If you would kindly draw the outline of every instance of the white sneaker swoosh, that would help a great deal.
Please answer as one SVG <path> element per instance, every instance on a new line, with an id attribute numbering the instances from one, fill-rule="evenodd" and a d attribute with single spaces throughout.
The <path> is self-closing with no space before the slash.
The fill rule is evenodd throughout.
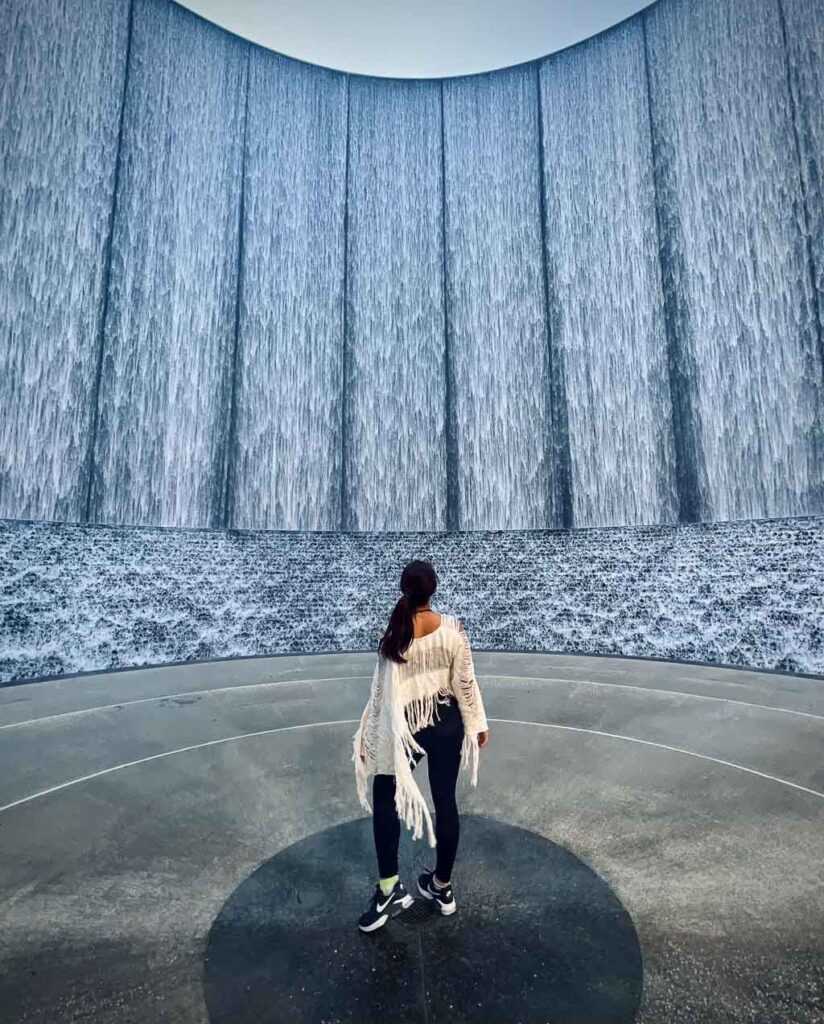
<path id="1" fill-rule="evenodd" d="M 393 894 L 390 894 L 386 901 L 383 905 L 377 903 L 377 910 L 380 914 L 387 908 L 392 901 L 393 897 Z"/>

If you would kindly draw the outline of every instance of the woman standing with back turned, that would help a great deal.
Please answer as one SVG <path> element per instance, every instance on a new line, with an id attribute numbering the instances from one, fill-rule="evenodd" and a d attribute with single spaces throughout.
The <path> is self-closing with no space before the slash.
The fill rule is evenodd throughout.
<path id="1" fill-rule="evenodd" d="M 470 646 L 461 619 L 433 611 L 429 602 L 437 587 L 437 574 L 429 561 L 413 560 L 403 570 L 400 583 L 402 593 L 381 639 L 369 697 L 352 744 L 358 797 L 365 810 L 371 811 L 367 797 L 368 776 L 373 774 L 373 828 L 380 880 L 358 925 L 362 931 L 373 931 L 414 901 L 398 878 L 398 852 L 401 818 L 418 840 L 426 827 L 429 844 L 437 849 L 436 867 L 418 876 L 418 890 L 427 900 L 433 900 L 442 914 L 453 914 L 457 908 L 450 880 L 459 840 L 460 825 L 455 790 L 461 764 L 470 771 L 472 785 L 476 785 L 480 748 L 486 746 L 489 734 L 482 698 L 475 676 Z M 411 773 L 426 752 L 428 773 L 435 810 L 434 829 L 428 806 Z"/>

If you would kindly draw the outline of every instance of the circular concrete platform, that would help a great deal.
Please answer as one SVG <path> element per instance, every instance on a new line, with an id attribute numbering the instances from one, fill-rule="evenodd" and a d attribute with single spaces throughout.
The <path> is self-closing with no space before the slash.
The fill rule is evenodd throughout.
<path id="1" fill-rule="evenodd" d="M 373 661 L 367 654 L 278 657 L 102 674 L 0 688 L 0 1005 L 7 1021 L 423 1021 L 734 1022 L 813 1024 L 824 1012 L 824 679 L 628 659 L 476 652 L 475 660 L 492 728 L 475 791 L 462 778 L 459 796 L 465 824 L 454 879 L 460 910 L 453 920 L 431 918 L 417 905 L 370 937 L 354 927 L 375 882 L 368 820 L 357 805 L 351 773 L 351 738 L 368 691 Z M 430 850 L 403 833 L 400 862 L 409 888 Z"/>

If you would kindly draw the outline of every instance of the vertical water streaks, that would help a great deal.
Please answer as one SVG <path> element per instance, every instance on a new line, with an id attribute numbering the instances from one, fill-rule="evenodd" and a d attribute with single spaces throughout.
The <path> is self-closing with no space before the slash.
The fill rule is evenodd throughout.
<path id="1" fill-rule="evenodd" d="M 455 385 L 449 311 L 447 297 L 449 293 L 448 274 L 447 238 L 448 201 L 446 189 L 446 142 L 444 126 L 444 83 L 442 79 L 439 84 L 440 104 L 439 116 L 441 137 L 440 162 L 442 208 L 441 217 L 441 258 L 443 277 L 442 291 L 444 306 L 444 369 L 445 395 L 444 423 L 446 466 L 446 531 L 458 531 L 461 519 L 457 431 L 457 416 L 455 404 Z"/>
<path id="2" fill-rule="evenodd" d="M 546 178 L 547 255 L 550 280 L 550 323 L 565 385 L 575 527 L 676 521 L 675 465 L 661 285 L 657 243 L 642 29 L 636 18 L 542 62 L 540 74 Z"/>
<path id="3" fill-rule="evenodd" d="M 238 350 L 236 438 L 233 472 L 234 488 L 233 527 L 336 531 L 340 526 L 340 436 L 346 121 L 346 77 L 255 49 L 251 50 L 247 145 L 245 164 L 243 273 Z"/>
<path id="4" fill-rule="evenodd" d="M 670 391 L 678 516 L 680 522 L 696 522 L 700 517 L 701 503 L 698 472 L 701 448 L 697 428 L 693 388 L 689 385 L 697 376 L 688 346 L 681 347 L 678 328 L 678 296 L 676 285 L 679 275 L 674 272 L 676 254 L 662 243 L 667 236 L 663 199 L 666 193 L 666 185 L 662 171 L 663 161 L 653 119 L 649 67 L 650 60 L 645 15 L 639 17 L 643 36 L 645 83 L 652 164 L 656 229 L 656 245 L 659 259 L 663 306 L 667 369 Z"/>
<path id="5" fill-rule="evenodd" d="M 824 23 L 817 0 L 661 0 L 642 15 L 544 62 L 483 76 L 429 83 L 353 78 L 349 106 L 346 77 L 252 48 L 165 0 L 136 0 L 130 45 L 128 0 L 66 5 L 0 1 L 0 516 L 173 525 L 338 530 L 511 529 L 645 523 L 681 519 L 806 515 L 824 509 Z"/>
<path id="6" fill-rule="evenodd" d="M 100 419 L 100 391 L 105 345 L 105 331 L 108 315 L 115 220 L 122 162 L 123 136 L 128 88 L 129 69 L 131 64 L 131 43 L 133 32 L 135 1 L 130 0 L 129 17 L 125 55 L 126 65 L 120 114 L 112 199 L 104 258 L 101 305 L 98 321 L 96 367 L 90 394 L 90 427 L 88 432 L 87 455 L 84 474 L 86 483 L 84 504 L 81 513 L 81 520 L 88 523 L 91 518 L 94 477 L 94 458 Z"/>
<path id="7" fill-rule="evenodd" d="M 792 104 L 804 204 L 803 228 L 807 242 L 811 273 L 815 286 L 815 306 L 820 354 L 824 362 L 824 231 L 824 11 L 819 0 L 777 0 L 783 25 L 790 93 Z M 824 447 L 820 457 L 824 460 Z"/>
<path id="8" fill-rule="evenodd" d="M 126 60 L 129 0 L 90 0 L 82 5 L 53 3 L 48 0 L 1 0 L 0 5 L 0 235 L 0 491 L 0 517 L 78 520 L 83 515 L 87 485 L 86 474 L 101 308 Z"/>
<path id="9" fill-rule="evenodd" d="M 440 83 L 383 81 L 354 76 L 350 81 L 350 151 L 347 246 L 347 339 L 350 355 L 346 394 L 349 418 L 345 456 L 350 530 L 415 530 L 446 528 L 446 460 L 445 412 Z"/>
<path id="10" fill-rule="evenodd" d="M 234 477 L 233 472 L 235 455 L 237 415 L 238 345 L 240 329 L 240 314 L 243 289 L 243 229 L 245 212 L 245 155 L 247 148 L 251 47 L 246 47 L 245 90 L 241 144 L 240 192 L 238 214 L 238 228 L 235 311 L 233 339 L 224 379 L 224 399 L 221 406 L 227 409 L 227 422 L 216 475 L 217 494 L 215 499 L 216 517 L 219 526 L 228 528 L 232 523 L 234 502 Z"/>
<path id="11" fill-rule="evenodd" d="M 343 245 L 343 276 L 341 309 L 342 325 L 341 351 L 340 418 L 340 459 L 339 518 L 341 531 L 345 531 L 351 526 L 347 475 L 348 423 L 350 414 L 349 387 L 348 383 L 351 357 L 351 351 L 348 297 L 349 247 L 349 184 L 351 161 L 351 90 L 352 76 L 346 75 L 346 108 L 344 184 Z"/>
<path id="12" fill-rule="evenodd" d="M 666 0 L 646 13 L 653 126 L 657 148 L 662 260 L 676 299 L 674 327 L 694 407 L 700 518 L 719 519 L 808 514 L 822 508 L 822 462 L 817 450 L 822 420 L 821 367 L 804 235 L 802 202 L 778 8 L 774 0 Z"/>
<path id="13" fill-rule="evenodd" d="M 228 417 L 225 380 L 232 349 L 236 290 L 238 208 L 246 59 L 245 44 L 166 0 L 135 0 L 134 15 L 101 381 L 90 519 L 109 522 L 189 526 L 211 526 L 220 514 L 216 476 Z"/>
<path id="14" fill-rule="evenodd" d="M 545 140 L 545 122 L 541 81 L 541 62 L 534 63 L 536 77 L 539 154 L 539 190 L 543 279 L 547 313 L 547 342 L 549 387 L 546 393 L 547 419 L 551 426 L 552 475 L 550 480 L 553 493 L 549 495 L 549 507 L 555 509 L 558 524 L 567 530 L 573 527 L 572 475 L 569 442 L 569 428 L 563 362 L 552 322 L 553 310 L 557 308 L 557 297 L 554 293 L 549 265 L 548 246 L 546 173 L 547 163 L 547 150 Z"/>
<path id="15" fill-rule="evenodd" d="M 558 510 L 553 507 L 552 437 L 545 396 L 550 386 L 545 293 L 541 253 L 540 176 L 536 74 L 533 66 L 525 66 L 492 75 L 444 81 L 445 176 L 449 207 L 447 215 L 448 303 L 460 474 L 460 528 L 522 529 L 558 525 Z"/>

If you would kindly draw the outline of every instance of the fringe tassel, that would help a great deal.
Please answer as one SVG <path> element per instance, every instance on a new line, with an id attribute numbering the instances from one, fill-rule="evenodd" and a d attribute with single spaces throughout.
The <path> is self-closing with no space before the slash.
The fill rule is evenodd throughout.
<path id="1" fill-rule="evenodd" d="M 435 848 L 436 840 L 432 818 L 425 800 L 413 777 L 411 767 L 415 753 L 424 753 L 423 749 L 414 738 L 413 733 L 420 728 L 419 722 L 431 720 L 435 709 L 434 695 L 417 699 L 407 706 L 409 710 L 409 721 L 398 692 L 396 672 L 391 667 L 391 682 L 388 688 L 390 701 L 390 719 L 394 742 L 394 763 L 396 779 L 395 802 L 399 816 L 412 831 L 415 839 L 422 839 L 425 822 L 429 845 Z"/>
<path id="2" fill-rule="evenodd" d="M 422 729 L 431 725 L 440 720 L 440 715 L 438 705 L 447 703 L 449 694 L 442 694 L 438 691 L 430 694 L 415 698 L 404 706 L 405 715 L 408 722 L 408 728 L 411 733 L 416 733 Z"/>
<path id="3" fill-rule="evenodd" d="M 479 764 L 479 753 L 478 734 L 466 732 L 463 740 L 461 752 L 461 764 L 464 769 L 470 771 L 470 782 L 473 787 L 477 787 L 477 783 Z"/>
<path id="4" fill-rule="evenodd" d="M 353 749 L 352 760 L 355 766 L 356 787 L 358 799 L 361 806 L 371 815 L 372 810 L 367 797 L 369 769 L 362 755 L 363 750 L 362 739 L 362 731 L 360 727 L 353 738 Z"/>
<path id="5" fill-rule="evenodd" d="M 399 816 L 412 831 L 414 840 L 421 839 L 423 835 L 423 826 L 426 825 L 427 837 L 430 847 L 436 847 L 436 839 L 431 815 L 425 799 L 416 784 L 412 775 L 409 755 L 407 753 L 407 743 L 397 738 L 395 747 L 396 765 L 395 805 Z M 417 746 L 413 739 L 413 745 Z"/>

